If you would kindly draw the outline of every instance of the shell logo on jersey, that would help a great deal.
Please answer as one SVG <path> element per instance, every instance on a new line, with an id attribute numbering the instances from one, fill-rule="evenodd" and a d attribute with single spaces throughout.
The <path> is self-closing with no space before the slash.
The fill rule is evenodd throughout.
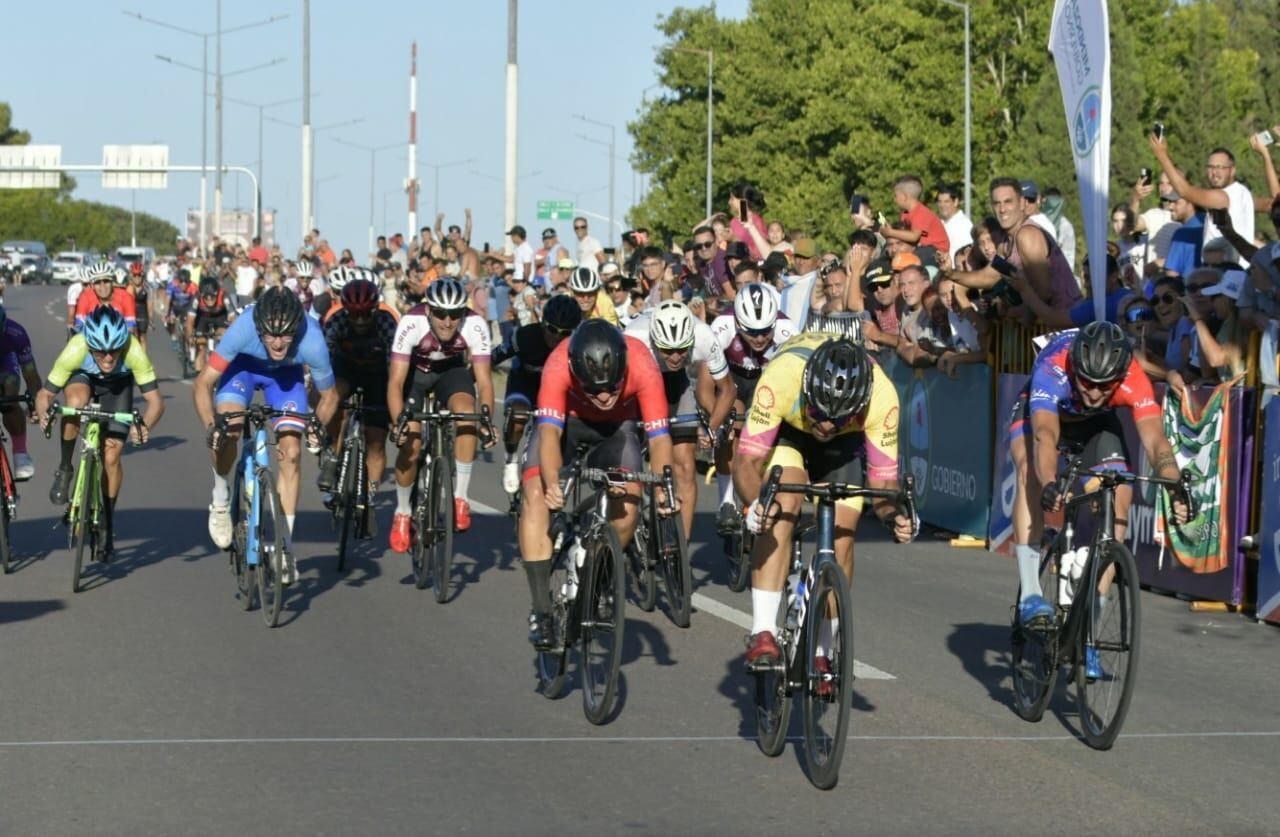
<path id="1" fill-rule="evenodd" d="M 762 385 L 756 389 L 754 400 L 756 405 L 765 410 L 771 410 L 775 405 L 776 398 L 772 389 L 767 385 Z"/>

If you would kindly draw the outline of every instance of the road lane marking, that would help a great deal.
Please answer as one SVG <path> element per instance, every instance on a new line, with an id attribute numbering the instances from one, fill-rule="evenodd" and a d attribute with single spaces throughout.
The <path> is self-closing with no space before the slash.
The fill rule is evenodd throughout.
<path id="1" fill-rule="evenodd" d="M 691 599 L 692 605 L 698 610 L 749 631 L 753 625 L 751 615 L 703 594 L 694 592 Z M 896 680 L 895 675 L 865 663 L 854 658 L 854 671 L 855 679 L 877 680 Z M 507 513 L 476 500 L 470 500 L 471 509 L 487 514 L 506 516 Z"/>

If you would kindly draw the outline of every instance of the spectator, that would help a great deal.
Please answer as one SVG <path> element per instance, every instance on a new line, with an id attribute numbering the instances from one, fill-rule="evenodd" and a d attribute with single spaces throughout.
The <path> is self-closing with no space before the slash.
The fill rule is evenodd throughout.
<path id="1" fill-rule="evenodd" d="M 740 181 L 731 187 L 728 201 L 731 239 L 746 244 L 750 259 L 761 261 L 772 249 L 767 237 L 767 228 L 762 216 L 766 209 L 766 203 L 763 195 L 754 185 Z"/>
<path id="2" fill-rule="evenodd" d="M 703 225 L 695 229 L 693 242 L 696 250 L 694 259 L 697 271 L 704 281 L 707 287 L 713 289 L 718 293 L 724 293 L 724 289 L 732 286 L 732 274 L 728 265 L 725 252 L 719 249 L 715 232 L 710 226 Z M 656 280 L 646 271 L 641 277 L 642 289 L 647 292 Z"/>
<path id="3" fill-rule="evenodd" d="M 805 236 L 796 238 L 793 242 L 793 264 L 791 273 L 783 278 L 779 296 L 780 311 L 796 323 L 801 324 L 806 322 L 816 293 L 820 291 L 818 268 L 819 261 L 816 243 L 812 238 Z"/>
<path id="4" fill-rule="evenodd" d="M 905 175 L 895 180 L 893 199 L 900 212 L 900 221 L 905 222 L 905 229 L 894 225 L 887 229 L 882 228 L 880 232 L 887 240 L 901 242 L 914 247 L 931 247 L 940 252 L 950 252 L 950 244 L 946 229 L 941 219 L 920 200 L 923 190 L 921 179 L 913 175 Z"/>
<path id="5" fill-rule="evenodd" d="M 249 260 L 255 263 L 261 268 L 267 265 L 269 258 L 269 254 L 266 248 L 262 244 L 261 238 L 255 236 L 252 240 L 252 246 L 248 253 Z"/>
<path id="6" fill-rule="evenodd" d="M 628 323 L 640 313 L 640 309 L 637 305 L 632 293 L 636 286 L 636 281 L 620 276 L 616 272 L 607 278 L 602 276 L 603 287 L 613 303 L 621 326 L 624 330 Z"/>
<path id="7" fill-rule="evenodd" d="M 1171 216 L 1177 225 L 1170 236 L 1167 254 L 1165 260 L 1165 274 L 1188 278 L 1194 269 L 1202 264 L 1201 246 L 1203 241 L 1205 213 L 1194 206 L 1189 200 L 1177 195 L 1177 199 L 1172 203 Z"/>
<path id="8" fill-rule="evenodd" d="M 527 240 L 527 233 L 524 227 L 520 225 L 515 225 L 504 234 L 510 236 L 515 247 L 514 254 L 502 256 L 504 262 L 511 264 L 514 270 L 513 276 L 522 279 L 527 283 L 532 281 L 534 273 L 534 251 L 532 246 Z"/>
<path id="9" fill-rule="evenodd" d="M 957 266 L 957 269 L 964 269 L 975 270 L 987 266 L 1007 240 L 1007 235 L 994 216 L 986 216 L 973 230 L 971 234 L 973 247 L 966 262 L 967 268 Z"/>
<path id="10" fill-rule="evenodd" d="M 1117 311 L 1117 321 L 1128 336 L 1134 351 L 1134 356 L 1147 374 L 1154 379 L 1163 380 L 1167 375 L 1167 368 L 1153 338 L 1156 316 L 1151 303 L 1140 295 L 1132 294 L 1124 298 Z"/>
<path id="11" fill-rule="evenodd" d="M 945 353 L 948 357 L 948 374 L 952 374 L 956 362 L 963 356 L 965 362 L 980 362 L 984 356 L 980 349 L 976 331 L 970 325 L 951 314 L 932 287 L 925 267 L 900 256 L 903 266 L 896 271 L 903 303 L 900 337 L 896 349 L 904 361 L 913 366 L 922 367 L 938 365 Z"/>
<path id="12" fill-rule="evenodd" d="M 900 328 L 900 300 L 897 278 L 888 262 L 882 260 L 874 262 L 868 266 L 864 274 L 864 282 L 872 299 L 871 312 L 878 328 L 885 338 L 883 342 L 868 335 L 868 339 L 882 347 L 892 348 L 896 347 Z"/>
<path id="13" fill-rule="evenodd" d="M 542 243 L 545 250 L 545 263 L 548 267 L 548 273 L 551 266 L 559 266 L 562 261 L 568 262 L 575 267 L 579 264 L 573 261 L 567 249 L 559 242 L 556 229 L 549 227 L 542 231 Z M 591 267 L 596 268 L 597 264 L 590 264 Z"/>
<path id="14" fill-rule="evenodd" d="M 539 321 L 539 303 L 537 293 L 531 287 L 526 277 L 513 274 L 509 278 L 511 289 L 514 295 L 511 300 L 510 315 L 519 327 Z"/>
<path id="15" fill-rule="evenodd" d="M 1275 198 L 1280 197 L 1280 179 L 1277 175 L 1268 145 L 1263 143 L 1259 134 L 1254 134 L 1250 136 L 1250 147 L 1261 156 L 1263 164 L 1267 188 L 1267 194 L 1255 196 L 1255 209 L 1260 212 L 1269 212 Z M 1275 125 L 1272 130 L 1273 137 L 1280 136 L 1280 125 Z"/>
<path id="16" fill-rule="evenodd" d="M 1054 228 L 1053 234 L 1061 249 L 1069 265 L 1074 269 L 1076 262 L 1076 235 L 1073 224 L 1065 214 L 1065 201 L 1059 189 L 1055 187 L 1048 187 L 1045 191 L 1041 206 L 1044 215 Z"/>
<path id="17" fill-rule="evenodd" d="M 407 273 L 408 267 L 408 254 L 404 242 L 404 236 L 400 233 L 395 233 L 390 241 L 391 256 L 388 260 L 398 265 L 402 273 Z"/>
<path id="18" fill-rule="evenodd" d="M 1158 206 L 1142 211 L 1141 202 L 1155 190 L 1157 186 L 1140 178 L 1134 185 L 1130 195 L 1129 207 L 1135 218 L 1133 229 L 1136 233 L 1146 233 L 1154 248 L 1157 237 L 1165 226 L 1173 221 L 1171 209 L 1172 200 L 1166 200 L 1165 196 L 1176 193 L 1167 174 L 1162 170 L 1159 175 L 1158 183 L 1158 193 L 1161 198 Z"/>
<path id="19" fill-rule="evenodd" d="M 352 251 L 348 248 L 343 248 L 338 264 L 345 266 L 354 266 L 356 263 Z"/>
<path id="20" fill-rule="evenodd" d="M 578 264 L 596 267 L 604 263 L 606 257 L 602 246 L 598 239 L 590 235 L 586 218 L 580 216 L 573 219 L 573 228 L 577 238 L 576 259 Z"/>
<path id="21" fill-rule="evenodd" d="M 1083 299 L 1065 310 L 1052 307 L 1038 298 L 1024 277 L 1017 274 L 1009 279 L 1010 284 L 1023 298 L 1024 303 L 1029 307 L 1040 323 L 1051 328 L 1064 328 L 1081 327 L 1096 319 L 1093 299 Z M 1104 305 L 1105 317 L 1107 321 L 1123 325 L 1119 319 L 1119 311 L 1125 300 L 1135 295 L 1133 290 L 1124 285 L 1126 270 L 1113 255 L 1107 254 L 1106 259 L 1106 292 Z M 1089 258 L 1085 257 L 1084 274 L 1089 276 Z"/>
<path id="22" fill-rule="evenodd" d="M 1033 180 L 1022 180 L 1019 187 L 1022 198 L 1023 209 L 1027 220 L 1043 229 L 1048 235 L 1056 240 L 1056 230 L 1053 224 L 1041 211 L 1041 197 L 1038 186 Z"/>
<path id="23" fill-rule="evenodd" d="M 1238 305 L 1240 317 L 1247 328 L 1265 331 L 1280 317 L 1280 243 L 1274 243 L 1259 248 L 1252 254 L 1248 273 L 1240 294 Z M 1280 235 L 1280 194 L 1273 198 L 1269 207 L 1270 221 Z"/>
<path id="24" fill-rule="evenodd" d="M 1156 281 L 1150 300 L 1156 317 L 1151 333 L 1152 340 L 1164 345 L 1163 364 L 1168 369 L 1182 369 L 1189 354 L 1191 336 L 1194 331 L 1194 325 L 1184 314 L 1183 298 L 1187 292 L 1184 283 L 1178 277 L 1165 277 Z"/>
<path id="25" fill-rule="evenodd" d="M 1252 194 L 1244 184 L 1235 179 L 1235 157 L 1227 148 L 1217 147 L 1210 152 L 1206 167 L 1208 188 L 1193 186 L 1172 163 L 1165 138 L 1152 135 L 1149 139 L 1152 149 L 1175 191 L 1181 196 L 1209 214 L 1204 220 L 1203 246 L 1222 240 L 1215 214 L 1223 212 L 1230 216 L 1230 223 L 1244 240 L 1252 240 L 1254 233 L 1254 202 Z M 1239 262 L 1242 268 L 1249 263 L 1232 249 L 1227 254 L 1228 260 Z"/>
<path id="26" fill-rule="evenodd" d="M 772 253 L 782 253 L 789 256 L 793 251 L 793 247 L 788 238 L 785 228 L 781 222 L 774 220 L 769 223 L 767 233 L 768 240 Z"/>
<path id="27" fill-rule="evenodd" d="M 1247 346 L 1247 336 L 1239 320 L 1236 304 L 1245 279 L 1244 271 L 1231 267 L 1221 273 L 1218 283 L 1200 286 L 1200 295 L 1211 303 L 1207 315 L 1203 306 L 1188 307 L 1188 315 L 1195 325 L 1196 331 L 1192 344 L 1190 364 L 1198 369 L 1201 378 L 1209 382 L 1230 380 L 1244 371 Z"/>
<path id="28" fill-rule="evenodd" d="M 960 206 L 960 190 L 956 185 L 942 184 L 935 188 L 935 198 L 939 217 L 942 221 L 949 244 L 948 257 L 954 265 L 957 251 L 970 242 L 973 223 Z"/>
<path id="29" fill-rule="evenodd" d="M 1147 248 L 1147 237 L 1135 229 L 1136 216 L 1131 208 L 1126 204 L 1118 204 L 1112 209 L 1111 222 L 1111 236 L 1118 246 L 1117 260 L 1122 267 L 1133 265 L 1140 276 L 1145 274 L 1145 252 Z"/>

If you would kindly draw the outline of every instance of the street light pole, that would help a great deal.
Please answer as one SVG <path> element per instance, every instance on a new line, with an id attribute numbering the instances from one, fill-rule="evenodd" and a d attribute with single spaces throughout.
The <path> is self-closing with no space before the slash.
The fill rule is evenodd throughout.
<path id="1" fill-rule="evenodd" d="M 310 105 L 310 0 L 303 0 L 303 109 L 301 131 L 301 149 L 302 177 L 301 181 L 303 238 L 314 228 L 314 209 L 312 192 L 314 177 L 314 138 L 311 126 Z"/>
<path id="2" fill-rule="evenodd" d="M 964 208 L 967 215 L 972 219 L 971 200 L 972 170 L 971 150 L 972 144 L 971 66 L 971 3 L 960 0 L 941 0 L 945 3 L 953 7 L 962 9 L 964 14 L 964 63 L 965 67 L 964 88 L 964 100 L 965 120 L 964 131 L 965 141 L 964 168 Z"/>
<path id="3" fill-rule="evenodd" d="M 506 69 L 504 206 L 504 230 L 510 230 L 516 223 L 517 195 L 517 149 L 518 103 L 517 24 L 518 0 L 508 0 L 507 59 Z M 506 237 L 507 243 L 510 250 L 510 238 Z"/>
<path id="4" fill-rule="evenodd" d="M 589 118 L 581 114 L 574 114 L 575 118 L 588 123 L 606 127 L 610 130 L 609 153 L 609 226 L 610 233 L 612 236 L 614 225 L 616 157 L 615 153 L 616 145 L 616 129 L 613 124 Z M 598 142 L 584 136 L 582 138 L 588 141 Z"/>

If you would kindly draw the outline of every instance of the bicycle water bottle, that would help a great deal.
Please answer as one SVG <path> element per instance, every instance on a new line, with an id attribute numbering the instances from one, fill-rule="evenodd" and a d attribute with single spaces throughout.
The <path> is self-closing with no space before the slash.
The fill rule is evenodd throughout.
<path id="1" fill-rule="evenodd" d="M 1074 586 L 1078 582 L 1089 553 L 1089 548 L 1085 546 L 1074 550 L 1066 550 L 1059 559 L 1059 587 L 1058 604 L 1063 607 L 1068 607 L 1072 604 Z"/>
<path id="2" fill-rule="evenodd" d="M 799 572 L 793 572 L 788 577 L 788 587 L 789 591 L 786 624 L 788 630 L 793 632 L 797 631 L 804 618 L 805 603 L 805 585 Z"/>
<path id="3" fill-rule="evenodd" d="M 578 588 L 578 569 L 585 562 L 586 552 L 579 539 L 575 538 L 569 549 L 569 560 L 567 564 L 566 580 L 562 586 L 562 592 L 567 602 L 575 599 Z"/>

